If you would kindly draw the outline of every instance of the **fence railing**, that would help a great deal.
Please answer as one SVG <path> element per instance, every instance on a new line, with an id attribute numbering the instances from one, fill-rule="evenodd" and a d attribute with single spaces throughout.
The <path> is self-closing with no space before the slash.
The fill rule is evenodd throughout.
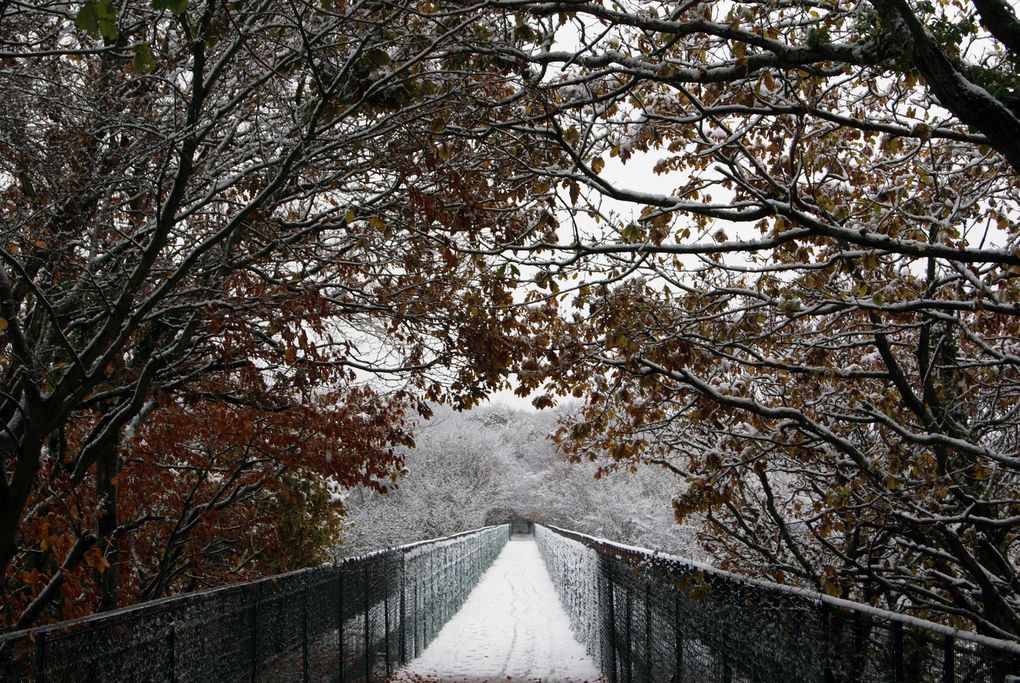
<path id="1" fill-rule="evenodd" d="M 0 681 L 337 681 L 344 683 L 380 680 L 424 649 L 449 618 L 453 616 L 508 539 L 509 526 L 503 525 L 385 550 L 331 564 L 208 591 L 169 598 L 68 622 L 0 635 Z"/>
<path id="2" fill-rule="evenodd" d="M 562 529 L 536 526 L 536 541 L 578 638 L 586 645 L 610 683 L 660 683 L 666 681 L 701 683 L 773 682 L 800 681 L 831 683 L 880 681 L 892 683 L 955 683 L 1020 681 L 1020 643 L 995 639 L 824 595 L 764 581 L 751 580 L 679 558 L 614 543 Z"/>

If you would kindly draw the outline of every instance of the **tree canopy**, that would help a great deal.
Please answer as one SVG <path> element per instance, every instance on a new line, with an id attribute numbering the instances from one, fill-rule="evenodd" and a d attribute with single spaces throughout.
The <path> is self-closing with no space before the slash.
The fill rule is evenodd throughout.
<path id="1" fill-rule="evenodd" d="M 560 429 L 561 444 L 575 458 L 664 465 L 690 484 L 674 501 L 678 519 L 705 514 L 705 547 L 728 566 L 759 571 L 839 595 L 975 624 L 983 631 L 1015 638 L 1019 634 L 1020 490 L 1016 411 L 1018 331 L 1018 61 L 1015 14 L 1006 3 L 873 1 L 827 3 L 544 3 L 530 7 L 537 37 L 571 26 L 577 47 L 562 50 L 554 40 L 505 50 L 547 75 L 530 87 L 532 117 L 517 124 L 569 162 L 554 168 L 528 163 L 531 173 L 547 178 L 574 224 L 554 243 L 524 245 L 515 258 L 560 306 L 556 325 L 542 331 L 551 349 L 534 355 L 524 373 L 526 385 L 587 398 L 584 414 Z M 671 190 L 656 195 L 625 165 L 649 156 Z"/>
<path id="2" fill-rule="evenodd" d="M 774 2 L 561 1 L 224 3 L 218 0 L 54 1 L 0 5 L 0 204 L 1 447 L 0 558 L 7 625 L 96 609 L 289 561 L 266 544 L 276 534 L 329 538 L 337 531 L 296 509 L 329 511 L 335 490 L 361 483 L 382 487 L 401 465 L 393 446 L 410 442 L 403 416 L 438 398 L 468 408 L 516 375 L 521 394 L 540 390 L 540 407 L 568 394 L 585 400 L 582 414 L 563 423 L 558 436 L 568 456 L 616 466 L 661 465 L 682 479 L 674 505 L 678 519 L 704 515 L 704 547 L 725 565 L 1015 638 L 1020 636 L 1020 450 L 1017 443 L 1020 114 L 1020 22 L 1005 0 Z M 122 549 L 134 539 L 148 548 L 129 559 Z M 658 190 L 633 167 L 650 163 Z M 229 531 L 261 519 L 251 537 Z"/>
<path id="3" fill-rule="evenodd" d="M 508 293 L 494 287 L 483 258 L 462 258 L 418 227 L 435 221 L 439 233 L 505 223 L 532 210 L 516 182 L 504 181 L 485 154 L 443 131 L 447 126 L 474 127 L 487 112 L 474 103 L 506 96 L 501 67 L 458 69 L 463 40 L 500 19 L 475 10 L 431 12 L 415 3 L 132 2 L 57 1 L 0 7 L 0 77 L 6 105 L 0 119 L 0 260 L 0 344 L 0 452 L 0 570 L 5 576 L 3 616 L 8 627 L 29 625 L 45 610 L 68 616 L 206 583 L 206 576 L 238 576 L 256 569 L 275 522 L 264 514 L 311 481 L 318 501 L 330 499 L 330 488 L 383 482 L 400 468 L 392 446 L 410 442 L 402 417 L 426 396 L 468 406 L 501 382 L 512 351 L 501 341 L 514 321 L 494 308 Z M 243 520 L 267 523 L 248 539 L 235 532 Z M 303 525 L 320 524 L 308 509 Z"/>

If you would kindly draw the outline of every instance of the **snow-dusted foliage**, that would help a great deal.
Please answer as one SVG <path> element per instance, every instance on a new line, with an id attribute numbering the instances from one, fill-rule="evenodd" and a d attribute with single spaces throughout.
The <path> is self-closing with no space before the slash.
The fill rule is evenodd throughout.
<path id="1" fill-rule="evenodd" d="M 561 603 L 570 618 L 571 626 L 576 636 L 591 656 L 596 657 L 600 654 L 600 636 L 599 565 L 597 553 L 580 542 L 572 540 L 538 525 L 535 529 L 535 537 L 541 556 L 552 579 Z"/>
<path id="2" fill-rule="evenodd" d="M 167 0 L 42 0 L 4 5 L 0 13 L 0 246 L 0 628 L 22 628 L 45 620 L 76 617 L 141 600 L 316 563 L 335 544 L 336 490 L 369 483 L 400 469 L 390 446 L 408 443 L 402 416 L 426 398 L 469 406 L 503 385 L 526 333 L 517 319 L 529 313 L 502 305 L 510 284 L 486 259 L 459 258 L 452 250 L 477 242 L 480 231 L 535 235 L 552 230 L 542 195 L 462 132 L 504 117 L 488 104 L 508 100 L 516 69 L 471 45 L 512 32 L 512 18 L 481 3 L 459 9 L 414 1 L 370 2 Z"/>
<path id="3" fill-rule="evenodd" d="M 366 489 L 355 490 L 347 502 L 351 525 L 339 552 L 344 555 L 445 534 L 520 517 L 571 528 L 627 542 L 666 549 L 679 554 L 695 554 L 692 526 L 680 527 L 675 522 L 670 502 L 682 481 L 666 471 L 644 468 L 635 473 L 617 472 L 596 479 L 595 463 L 567 463 L 549 438 L 564 411 L 518 411 L 497 405 L 460 413 L 437 407 L 435 418 L 418 426 L 415 448 L 404 451 L 406 473 L 385 496 Z"/>

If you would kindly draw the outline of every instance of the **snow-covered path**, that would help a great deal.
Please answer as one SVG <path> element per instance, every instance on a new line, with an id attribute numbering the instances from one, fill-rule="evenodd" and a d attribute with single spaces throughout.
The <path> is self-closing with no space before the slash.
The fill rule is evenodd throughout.
<path id="1" fill-rule="evenodd" d="M 540 680 L 544 683 L 578 683 L 600 680 L 594 663 L 574 637 L 532 536 L 513 536 L 469 596 L 463 607 L 444 627 L 422 655 L 408 664 L 393 680 L 400 681 L 531 681 Z"/>

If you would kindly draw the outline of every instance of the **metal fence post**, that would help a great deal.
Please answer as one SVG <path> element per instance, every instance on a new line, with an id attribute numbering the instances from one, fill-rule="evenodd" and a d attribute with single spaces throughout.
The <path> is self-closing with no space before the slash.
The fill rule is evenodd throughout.
<path id="1" fill-rule="evenodd" d="M 905 683 L 905 673 L 903 643 L 903 624 L 896 620 L 893 624 L 893 646 L 894 668 L 894 683 Z"/>
<path id="2" fill-rule="evenodd" d="M 855 612 L 853 624 L 853 646 L 852 675 L 859 678 L 864 671 L 867 652 L 867 644 L 865 643 L 864 622 L 861 612 Z"/>
<path id="3" fill-rule="evenodd" d="M 676 683 L 681 683 L 683 678 L 683 638 L 682 629 L 680 623 L 680 595 L 674 595 L 674 618 L 673 622 L 675 643 L 675 655 L 674 674 L 673 678 Z"/>
<path id="4" fill-rule="evenodd" d="M 385 579 L 383 604 L 384 604 L 384 636 L 385 658 L 384 658 L 387 676 L 391 673 L 390 648 L 390 623 L 389 606 L 390 602 L 389 597 L 389 573 L 387 570 Z"/>
<path id="5" fill-rule="evenodd" d="M 364 651 L 366 683 L 372 680 L 372 668 L 373 658 L 372 654 L 373 644 L 371 643 L 370 620 L 370 615 L 371 605 L 367 563 L 362 563 L 363 594 L 364 598 L 363 604 L 364 610 Z"/>
<path id="6" fill-rule="evenodd" d="M 252 602 L 252 660 L 251 681 L 254 683 L 257 679 L 260 666 L 260 651 L 259 626 L 260 622 L 259 605 L 259 595 L 258 582 L 251 584 Z"/>
<path id="7" fill-rule="evenodd" d="M 399 655 L 401 664 L 407 662 L 406 635 L 406 557 L 404 553 L 401 553 L 400 597 L 400 612 L 399 616 L 400 622 Z"/>
<path id="8" fill-rule="evenodd" d="M 827 604 L 823 602 L 819 604 L 819 616 L 821 624 L 822 646 L 823 671 L 822 676 L 823 683 L 833 683 L 833 672 L 831 666 L 833 646 L 831 634 L 831 628 L 829 610 Z"/>
<path id="9" fill-rule="evenodd" d="M 46 679 L 46 632 L 40 632 L 36 634 L 35 651 L 35 683 L 44 683 Z"/>
<path id="10" fill-rule="evenodd" d="M 644 679 L 645 683 L 650 683 L 652 679 L 651 632 L 651 606 L 650 602 L 651 590 L 650 583 L 646 583 L 645 588 L 644 602 L 645 610 L 645 632 L 644 655 L 645 666 L 644 669 Z"/>
<path id="11" fill-rule="evenodd" d="M 953 637 L 947 634 L 944 638 L 943 649 L 943 672 L 942 679 L 943 683 L 955 683 L 955 641 Z"/>
<path id="12" fill-rule="evenodd" d="M 343 576 L 344 574 L 343 563 L 337 565 L 337 578 L 338 588 L 337 611 L 338 650 L 339 676 L 339 683 L 345 683 L 345 668 L 346 658 L 344 644 L 344 583 Z"/>
<path id="13" fill-rule="evenodd" d="M 436 598 L 436 577 L 435 556 L 435 552 L 430 552 L 429 596 L 429 602 L 428 613 L 429 623 L 426 632 L 426 646 L 435 635 L 436 630 L 435 626 Z"/>
<path id="14" fill-rule="evenodd" d="M 431 636 L 433 641 L 437 637 L 441 627 L 440 625 L 443 621 L 445 617 L 445 602 L 444 581 L 445 575 L 446 549 L 442 548 L 437 554 L 436 562 L 437 560 L 436 572 L 433 583 L 435 594 L 435 606 L 433 611 L 432 634 Z"/>
<path id="15" fill-rule="evenodd" d="M 307 579 L 305 579 L 302 594 L 302 676 L 305 683 L 309 682 L 309 659 L 308 636 L 308 594 Z"/>
<path id="16" fill-rule="evenodd" d="M 171 621 L 168 637 L 169 661 L 169 679 L 170 683 L 176 683 L 176 623 Z"/>
<path id="17" fill-rule="evenodd" d="M 626 611 L 625 618 L 625 640 L 626 662 L 626 683 L 633 683 L 633 665 L 632 624 L 632 593 L 631 588 L 628 584 L 625 589 L 625 607 Z"/>
<path id="18" fill-rule="evenodd" d="M 600 563 L 605 562 L 606 573 L 605 578 L 607 590 L 608 604 L 608 615 L 610 664 L 611 672 L 610 683 L 617 683 L 617 664 L 616 641 L 615 609 L 614 598 L 614 586 L 612 578 L 611 566 L 604 559 L 600 557 Z"/>

